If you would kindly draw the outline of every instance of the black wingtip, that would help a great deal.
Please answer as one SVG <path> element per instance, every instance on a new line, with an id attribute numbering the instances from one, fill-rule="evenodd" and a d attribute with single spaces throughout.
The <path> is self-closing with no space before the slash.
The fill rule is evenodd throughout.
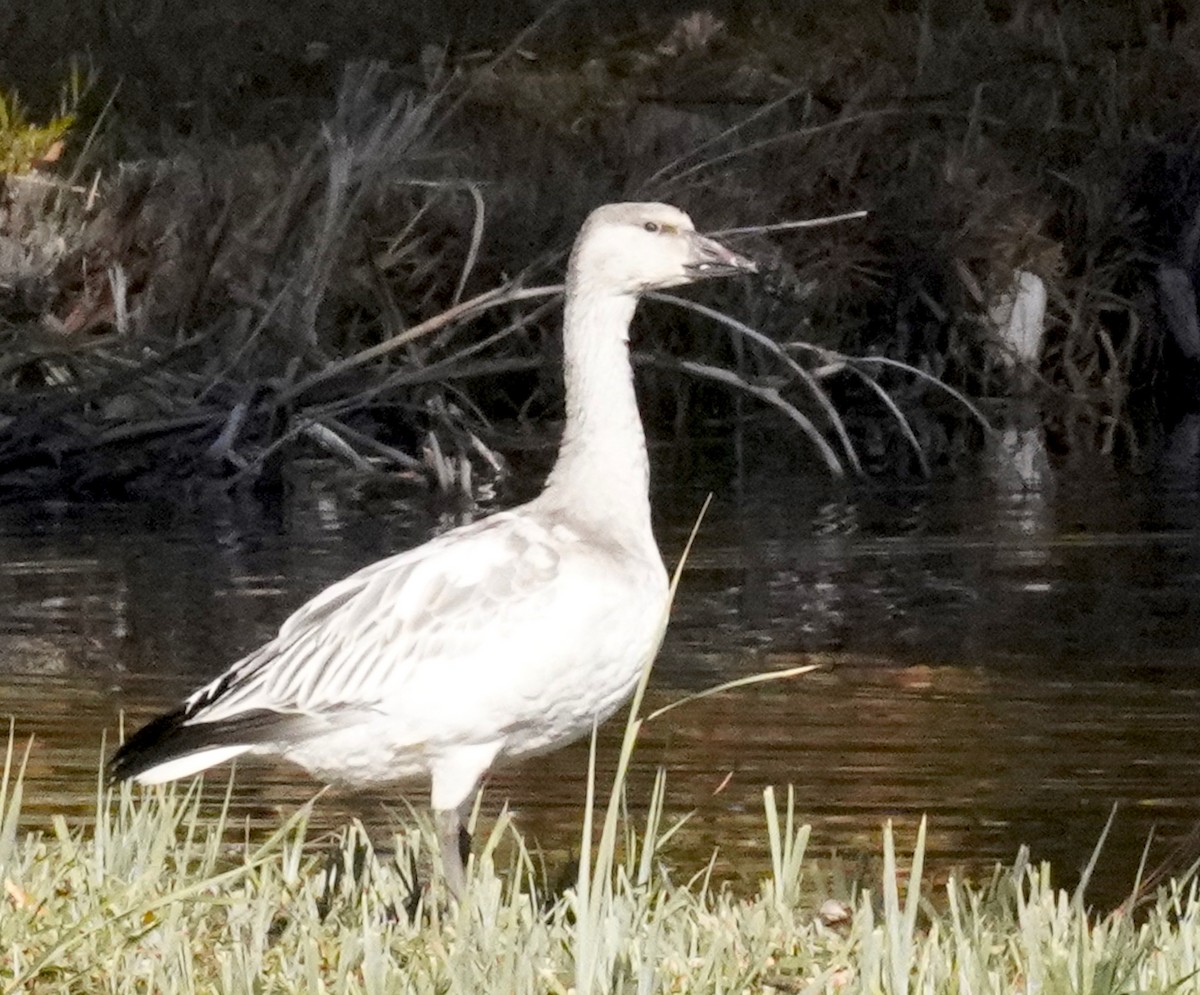
<path id="1" fill-rule="evenodd" d="M 142 727 L 121 745 L 106 764 L 106 775 L 109 782 L 113 783 L 133 778 L 154 766 L 179 756 L 183 751 L 179 750 L 178 734 L 187 716 L 186 708 L 182 707 L 158 717 Z"/>
<path id="2" fill-rule="evenodd" d="M 259 744 L 273 744 L 282 736 L 285 741 L 295 736 L 298 723 L 303 726 L 303 718 L 291 713 L 282 713 L 267 709 L 254 709 L 214 722 L 198 720 L 196 710 L 185 705 L 173 711 L 153 719 L 122 744 L 109 761 L 105 770 L 110 783 L 134 778 L 156 766 L 213 748 L 235 746 L 250 747 Z"/>

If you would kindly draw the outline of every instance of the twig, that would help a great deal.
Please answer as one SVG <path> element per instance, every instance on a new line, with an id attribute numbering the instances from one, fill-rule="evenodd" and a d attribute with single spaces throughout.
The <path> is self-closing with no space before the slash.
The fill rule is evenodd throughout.
<path id="1" fill-rule="evenodd" d="M 665 178 L 669 183 L 671 170 L 735 134 L 744 127 L 794 99 L 798 95 L 809 92 L 807 84 L 796 87 L 777 99 L 764 105 L 719 133 L 694 146 L 685 153 L 662 166 L 645 181 L 643 187 L 649 189 L 659 180 Z"/>
<path id="2" fill-rule="evenodd" d="M 467 188 L 473 199 L 475 206 L 475 213 L 470 244 L 465 262 L 452 298 L 452 304 L 457 305 L 460 301 L 468 280 L 477 260 L 483 236 L 485 217 L 485 204 L 477 183 L 468 183 Z"/>
<path id="3" fill-rule="evenodd" d="M 800 427 L 820 453 L 829 471 L 837 478 L 844 477 L 845 471 L 836 453 L 810 419 L 781 396 L 777 390 L 750 383 L 729 370 L 683 359 L 635 354 L 633 358 L 636 362 L 684 371 L 699 377 L 722 383 L 749 394 L 779 410 Z"/>
<path id="4" fill-rule="evenodd" d="M 72 447 L 79 450 L 121 442 L 126 442 L 146 436 L 159 435 L 216 423 L 222 418 L 222 412 L 201 412 L 186 415 L 114 427 Z"/>
<path id="5" fill-rule="evenodd" d="M 712 237 L 721 237 L 733 235 L 814 228 L 866 217 L 870 213 L 866 210 L 858 210 L 834 215 L 808 219 L 760 225 L 723 229 L 709 233 Z"/>
<path id="6" fill-rule="evenodd" d="M 874 356 L 863 356 L 853 357 L 847 356 L 844 361 L 849 364 L 872 364 L 888 366 L 902 370 L 946 392 L 963 405 L 980 423 L 986 435 L 990 438 L 998 438 L 998 433 L 975 404 L 959 391 L 933 375 L 910 364 L 886 357 Z"/>
<path id="7" fill-rule="evenodd" d="M 324 417 L 329 414 L 340 414 L 372 407 L 380 396 L 391 389 L 484 376 L 493 376 L 513 372 L 523 372 L 540 368 L 544 364 L 541 359 L 530 357 L 510 357 L 457 366 L 454 370 L 445 371 L 430 367 L 400 370 L 382 382 L 348 397 L 340 397 L 324 404 L 308 406 L 304 409 L 307 415 Z"/>
<path id="8" fill-rule="evenodd" d="M 647 296 L 653 299 L 677 305 L 715 320 L 765 349 L 784 363 L 810 390 L 832 425 L 856 473 L 862 474 L 863 470 L 855 449 L 843 421 L 829 397 L 810 372 L 789 356 L 776 342 L 752 327 L 717 310 L 688 299 L 669 294 L 652 293 Z"/>
<path id="9" fill-rule="evenodd" d="M 344 359 L 333 363 L 307 377 L 279 395 L 274 404 L 281 405 L 293 401 L 316 386 L 386 355 L 408 343 L 438 330 L 453 322 L 475 316 L 500 305 L 561 294 L 563 289 L 560 284 L 525 289 L 511 284 L 487 291 L 430 318 L 387 340 Z"/>
<path id="10" fill-rule="evenodd" d="M 229 456 L 234 442 L 239 434 L 249 410 L 249 398 L 243 398 L 237 402 L 231 410 L 223 428 L 215 441 L 211 444 L 206 452 L 207 456 L 214 459 L 222 459 Z"/>
<path id="11" fill-rule="evenodd" d="M 892 108 L 882 108 L 839 118 L 826 124 L 811 126 L 772 136 L 737 148 L 697 163 L 675 175 L 672 179 L 676 183 L 706 169 L 745 155 L 749 155 L 778 144 L 797 139 L 807 139 L 823 133 L 875 118 L 892 117 L 907 113 L 906 109 Z"/>
<path id="12" fill-rule="evenodd" d="M 364 449 L 367 449 L 407 470 L 421 472 L 425 469 L 420 460 L 384 443 L 365 433 L 359 431 L 332 416 L 325 416 L 323 421 L 340 435 Z"/>
<path id="13" fill-rule="evenodd" d="M 855 375 L 873 391 L 887 408 L 899 424 L 903 434 L 913 449 L 919 464 L 922 475 L 927 478 L 931 476 L 931 471 L 927 458 L 909 421 L 894 400 L 885 389 L 863 371 L 847 363 L 841 363 L 839 367 Z"/>
<path id="14" fill-rule="evenodd" d="M 360 473 L 370 473 L 373 469 L 369 461 L 356 450 L 343 438 L 329 426 L 319 421 L 310 421 L 300 431 L 300 435 L 309 439 L 321 448 L 347 463 Z"/>

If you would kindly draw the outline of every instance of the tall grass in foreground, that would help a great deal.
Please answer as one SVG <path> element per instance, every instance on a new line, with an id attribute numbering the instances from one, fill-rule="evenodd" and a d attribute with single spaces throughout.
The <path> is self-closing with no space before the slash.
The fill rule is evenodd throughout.
<path id="1" fill-rule="evenodd" d="M 1020 863 L 975 886 L 952 880 L 938 893 L 921 890 L 921 841 L 906 876 L 889 827 L 884 832 L 884 878 L 853 896 L 849 918 L 830 924 L 816 912 L 824 884 L 805 859 L 806 827 L 800 826 L 791 794 L 781 811 L 768 791 L 765 842 L 774 870 L 755 893 L 743 896 L 713 882 L 705 869 L 676 882 L 660 866 L 656 857 L 666 838 L 660 783 L 642 827 L 624 820 L 628 845 L 607 841 L 605 880 L 587 899 L 572 890 L 550 905 L 535 889 L 534 860 L 507 818 L 502 816 L 476 855 L 471 890 L 463 905 L 447 907 L 438 889 L 413 891 L 411 866 L 427 869 L 437 852 L 429 825 L 397 837 L 395 858 L 380 859 L 357 828 L 331 850 L 306 841 L 307 806 L 268 839 L 231 846 L 227 820 L 204 813 L 197 790 L 99 792 L 94 832 L 70 831 L 61 820 L 47 833 L 17 833 L 22 760 L 10 741 L 0 810 L 0 992 L 301 992 L 360 993 L 403 992 L 887 992 L 1164 992 L 1188 986 L 1200 967 L 1200 903 L 1193 883 L 1162 888 L 1139 925 L 1127 915 L 1090 916 L 1082 901 L 1052 887 L 1048 868 Z"/>

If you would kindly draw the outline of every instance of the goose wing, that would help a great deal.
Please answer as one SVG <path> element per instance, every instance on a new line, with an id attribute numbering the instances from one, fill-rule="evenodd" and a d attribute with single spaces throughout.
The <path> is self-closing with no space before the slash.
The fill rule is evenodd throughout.
<path id="1" fill-rule="evenodd" d="M 501 643 L 546 605 L 539 604 L 559 571 L 561 546 L 554 529 L 519 514 L 503 513 L 445 534 L 418 548 L 375 563 L 324 590 L 286 620 L 275 638 L 194 694 L 185 702 L 185 723 L 253 724 L 310 718 L 336 722 L 367 710 L 387 711 L 407 684 L 452 661 L 487 653 L 487 643 Z"/>

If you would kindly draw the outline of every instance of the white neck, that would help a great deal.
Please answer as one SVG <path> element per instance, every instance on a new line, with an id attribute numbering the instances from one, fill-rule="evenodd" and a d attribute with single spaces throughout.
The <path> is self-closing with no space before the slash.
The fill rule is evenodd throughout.
<path id="1" fill-rule="evenodd" d="M 564 321 L 564 363 L 566 422 L 558 458 L 546 484 L 544 502 L 635 543 L 655 547 L 650 525 L 649 471 L 644 432 L 636 402 L 628 346 L 629 327 L 637 302 L 636 296 L 588 288 L 572 272 L 568 275 Z"/>

